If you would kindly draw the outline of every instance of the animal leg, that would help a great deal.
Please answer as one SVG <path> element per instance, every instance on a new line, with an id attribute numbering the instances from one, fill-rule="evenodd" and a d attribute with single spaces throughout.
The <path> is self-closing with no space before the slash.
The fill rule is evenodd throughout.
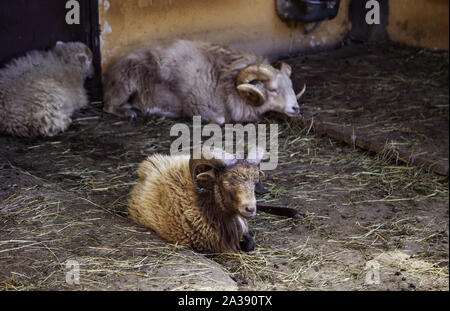
<path id="1" fill-rule="evenodd" d="M 105 94 L 104 108 L 103 109 L 105 112 L 113 114 L 120 117 L 127 117 L 134 121 L 137 117 L 137 113 L 133 110 L 132 110 L 130 105 L 126 105 L 130 95 L 125 89 L 122 88 L 118 90 L 114 90 L 110 92 Z"/>
<path id="2" fill-rule="evenodd" d="M 131 120 L 136 120 L 137 118 L 137 113 L 129 108 L 125 107 L 118 107 L 112 106 L 114 107 L 109 107 L 106 111 L 106 109 L 103 110 L 109 113 L 113 114 L 120 117 L 126 117 L 130 119 Z"/>
<path id="3" fill-rule="evenodd" d="M 254 249 L 256 244 L 252 236 L 249 232 L 245 232 L 247 233 L 244 233 L 241 241 L 240 242 L 240 246 L 241 250 L 245 252 L 249 252 L 253 250 Z"/>
<path id="4" fill-rule="evenodd" d="M 293 218 L 300 218 L 302 217 L 299 211 L 296 210 L 296 209 L 284 207 L 280 207 L 266 204 L 258 203 L 257 204 L 257 210 L 275 215 L 284 216 L 284 217 Z"/>
<path id="5" fill-rule="evenodd" d="M 152 106 L 152 103 L 148 103 L 142 98 L 142 94 L 136 92 L 130 99 L 131 106 L 130 108 L 140 111 L 143 114 L 149 114 L 149 107 Z"/>
<path id="6" fill-rule="evenodd" d="M 215 256 L 214 255 L 211 251 L 207 250 L 201 250 L 193 249 L 198 253 L 203 255 L 207 258 L 211 258 Z"/>

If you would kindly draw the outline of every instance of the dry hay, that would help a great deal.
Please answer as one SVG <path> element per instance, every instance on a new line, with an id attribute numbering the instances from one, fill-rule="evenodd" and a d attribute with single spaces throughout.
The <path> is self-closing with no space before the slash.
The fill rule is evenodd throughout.
<path id="1" fill-rule="evenodd" d="M 376 155 L 313 133 L 312 129 L 300 127 L 298 122 L 283 118 L 275 120 L 279 123 L 279 165 L 275 171 L 267 171 L 264 185 L 270 192 L 257 200 L 298 209 L 303 217 L 299 219 L 288 219 L 262 213 L 250 222 L 250 228 L 254 231 L 257 248 L 250 253 L 220 254 L 207 258 L 183 247 L 167 244 L 151 231 L 133 224 L 127 217 L 126 207 L 129 191 L 136 181 L 136 167 L 146 156 L 158 152 L 167 153 L 172 140 L 167 130 L 179 120 L 166 120 L 153 116 L 132 123 L 101 113 L 101 103 L 96 103 L 76 115 L 73 126 L 65 133 L 54 138 L 38 139 L 17 139 L 0 136 L 0 203 L 0 285 L 3 290 L 144 289 L 180 290 L 185 289 L 318 290 L 335 289 L 448 290 L 448 179 L 414 167 L 397 163 L 385 154 Z M 65 261 L 75 259 L 81 263 L 81 285 L 68 285 L 65 280 Z M 381 282 L 377 285 L 366 285 L 366 262 L 377 259 L 381 266 Z M 417 261 L 417 265 L 397 264 L 397 254 L 404 254 Z M 397 89 L 387 85 L 382 94 L 393 96 Z M 316 87 L 309 96 L 327 93 Z M 261 122 L 268 124 L 275 121 L 270 115 Z"/>

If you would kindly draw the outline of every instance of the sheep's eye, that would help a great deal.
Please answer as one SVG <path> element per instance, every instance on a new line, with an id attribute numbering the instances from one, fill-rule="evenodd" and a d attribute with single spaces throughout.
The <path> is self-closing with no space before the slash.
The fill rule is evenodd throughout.
<path id="1" fill-rule="evenodd" d="M 276 93 L 278 93 L 278 90 L 276 89 L 269 89 L 269 92 Z"/>

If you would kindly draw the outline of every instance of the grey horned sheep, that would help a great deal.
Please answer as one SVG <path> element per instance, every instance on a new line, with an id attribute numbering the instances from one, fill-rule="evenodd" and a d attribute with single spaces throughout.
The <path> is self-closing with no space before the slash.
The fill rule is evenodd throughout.
<path id="1" fill-rule="evenodd" d="M 230 123 L 255 122 L 267 111 L 275 111 L 291 116 L 296 116 L 301 112 L 297 101 L 306 89 L 296 96 L 290 77 L 292 67 L 281 61 L 272 67 L 266 58 L 252 54 L 236 52 L 215 44 L 195 41 L 175 40 L 169 44 L 143 49 L 122 55 L 111 66 L 105 74 L 104 97 L 104 111 L 123 117 L 136 118 L 136 110 L 144 114 L 156 114 L 170 118 L 200 116 L 203 120 L 219 124 Z"/>

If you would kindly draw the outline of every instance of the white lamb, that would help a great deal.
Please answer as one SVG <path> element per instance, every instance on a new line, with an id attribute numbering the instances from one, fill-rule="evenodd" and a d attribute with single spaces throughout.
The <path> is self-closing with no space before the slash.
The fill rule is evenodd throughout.
<path id="1" fill-rule="evenodd" d="M 94 75 L 94 69 L 92 61 L 93 55 L 89 48 L 81 42 L 72 42 L 66 43 L 58 42 L 51 51 L 30 51 L 25 55 L 13 60 L 0 70 L 0 132 L 16 136 L 30 137 L 39 136 L 53 136 L 67 129 L 71 123 L 71 117 L 74 111 L 86 106 L 89 102 L 86 89 L 84 87 L 84 81 Z"/>

